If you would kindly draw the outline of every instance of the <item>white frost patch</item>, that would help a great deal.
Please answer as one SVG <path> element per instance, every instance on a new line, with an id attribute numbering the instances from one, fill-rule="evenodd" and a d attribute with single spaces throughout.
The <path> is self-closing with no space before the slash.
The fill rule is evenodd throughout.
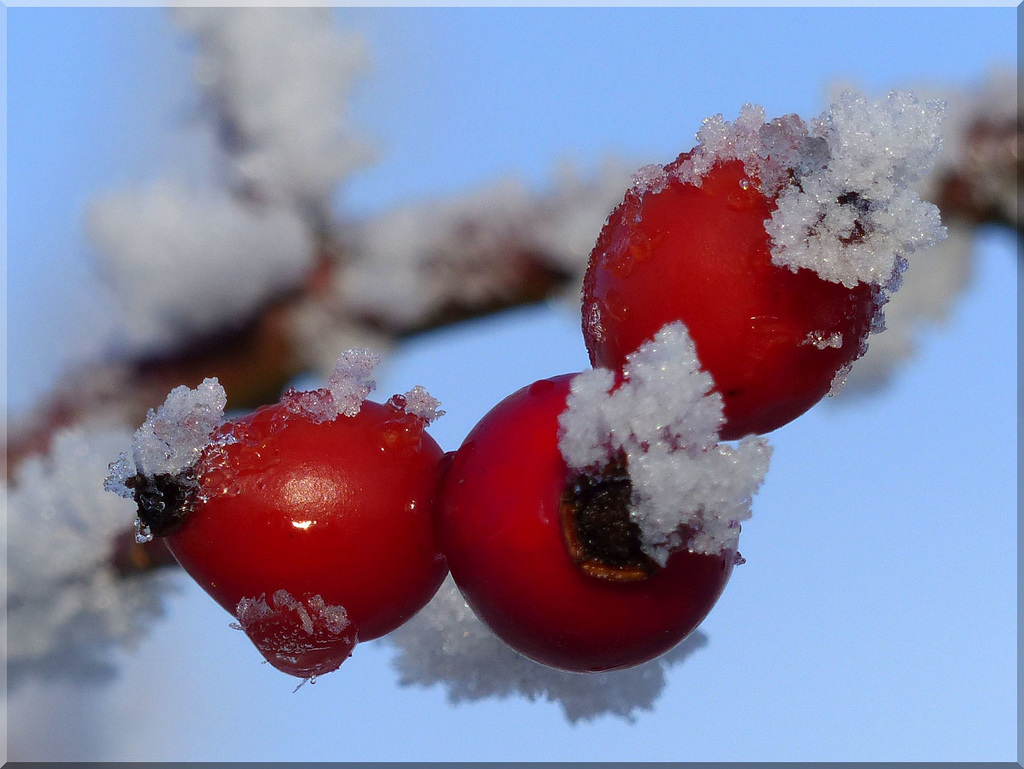
<path id="1" fill-rule="evenodd" d="M 422 386 L 417 385 L 401 396 L 396 396 L 390 400 L 402 408 L 409 414 L 419 417 L 428 425 L 446 413 L 440 409 L 441 402 L 435 398 Z"/>
<path id="2" fill-rule="evenodd" d="M 88 231 L 105 277 L 125 314 L 123 334 L 137 347 L 161 349 L 198 335 L 216 332 L 246 320 L 262 303 L 277 294 L 298 285 L 313 264 L 314 246 L 306 225 L 295 211 L 244 203 L 224 193 L 200 193 L 167 181 L 140 192 L 119 192 L 95 202 L 88 215 Z"/>
<path id="3" fill-rule="evenodd" d="M 330 374 L 327 389 L 304 391 L 289 390 L 281 400 L 292 412 L 303 414 L 316 424 L 332 421 L 340 416 L 354 417 L 358 414 L 365 399 L 376 387 L 374 372 L 381 360 L 380 356 L 365 349 L 353 348 L 342 353 Z"/>
<path id="4" fill-rule="evenodd" d="M 649 164 L 642 167 L 635 172 L 632 178 L 631 185 L 634 192 L 640 195 L 648 192 L 653 193 L 658 193 L 665 189 L 669 181 L 669 176 L 663 166 L 656 164 Z"/>
<path id="5" fill-rule="evenodd" d="M 755 163 L 762 146 L 759 135 L 761 127 L 765 125 L 765 109 L 757 105 L 744 104 L 735 122 L 729 123 L 719 114 L 704 119 L 696 137 L 698 142 L 688 158 L 677 169 L 676 176 L 685 183 L 700 186 L 703 178 L 717 162 L 735 159 L 749 159 Z"/>
<path id="6" fill-rule="evenodd" d="M 851 93 L 843 93 L 827 112 L 807 124 L 794 114 L 766 122 L 764 108 L 745 104 L 734 123 L 725 122 L 720 114 L 707 119 L 697 135 L 698 145 L 675 173 L 682 181 L 699 186 L 703 177 L 719 162 L 740 159 L 752 180 L 767 197 L 777 197 L 777 209 L 765 226 L 772 240 L 773 263 L 791 269 L 810 268 L 829 281 L 852 287 L 861 281 L 885 287 L 900 267 L 901 257 L 942 240 L 945 234 L 936 206 L 922 200 L 909 186 L 929 172 L 941 146 L 939 130 L 946 106 L 938 101 L 922 103 L 911 93 L 893 91 L 875 102 Z"/>
<path id="7" fill-rule="evenodd" d="M 814 124 L 814 133 L 827 141 L 830 157 L 823 171 L 800 177 L 800 184 L 785 187 L 778 196 L 778 207 L 766 228 L 773 241 L 773 263 L 795 270 L 804 267 L 814 270 L 827 280 L 853 288 L 859 281 L 884 286 L 897 270 L 899 258 L 940 241 L 945 235 L 936 206 L 923 200 L 909 187 L 929 171 L 940 148 L 939 129 L 945 108 L 939 101 L 922 104 L 911 94 L 891 91 L 885 99 L 872 102 L 847 92 Z"/>
<path id="8" fill-rule="evenodd" d="M 6 535 L 7 571 L 7 655 L 12 685 L 18 684 L 26 675 L 41 674 L 49 679 L 105 679 L 115 674 L 108 655 L 114 645 L 131 646 L 143 633 L 148 622 L 162 614 L 161 597 L 170 587 L 163 576 L 155 574 L 124 578 L 111 561 L 119 539 L 130 535 L 135 506 L 130 502 L 102 491 L 110 457 L 129 448 L 132 434 L 128 428 L 81 425 L 55 434 L 48 454 L 26 458 L 19 466 L 7 495 Z"/>
<path id="9" fill-rule="evenodd" d="M 124 453 L 111 469 L 111 475 L 107 482 L 107 489 L 127 498 L 132 498 L 132 492 L 124 486 L 125 479 L 136 473 L 149 476 L 160 474 L 174 475 L 195 464 L 204 450 L 213 440 L 212 434 L 222 424 L 226 402 L 226 393 L 216 378 L 207 378 L 194 390 L 183 385 L 175 388 L 168 395 L 164 404 L 155 410 L 150 410 L 144 423 L 135 433 L 130 454 Z"/>
<path id="10" fill-rule="evenodd" d="M 633 492 L 631 515 L 639 526 L 645 552 L 663 565 L 671 550 L 684 545 L 695 552 L 716 553 L 737 545 L 740 521 L 750 519 L 751 498 L 763 482 L 772 450 L 764 438 L 749 437 L 734 447 L 719 443 L 718 431 L 723 422 L 722 401 L 709 374 L 701 369 L 693 342 L 683 323 L 676 322 L 668 325 L 626 360 L 623 384 L 610 393 L 615 380 L 610 370 L 594 369 L 575 376 L 565 412 L 560 417 L 560 450 L 569 467 L 582 472 L 601 470 L 621 451 L 626 459 Z M 681 529 L 687 526 L 691 534 L 689 541 L 681 541 Z"/>
<path id="11" fill-rule="evenodd" d="M 474 615 L 449 576 L 429 604 L 412 619 L 380 641 L 396 648 L 393 664 L 402 686 L 443 686 L 451 703 L 458 703 L 518 696 L 531 701 L 547 701 L 559 704 L 567 720 L 573 723 L 592 720 L 601 716 L 614 716 L 633 722 L 640 711 L 651 711 L 665 686 L 667 668 L 681 663 L 693 652 L 707 644 L 707 637 L 698 629 L 675 648 L 655 660 L 627 670 L 585 674 L 565 672 L 538 664 L 520 655 L 502 642 Z"/>
<path id="12" fill-rule="evenodd" d="M 363 402 L 376 387 L 374 373 L 381 360 L 380 356 L 365 349 L 353 348 L 341 354 L 332 371 L 327 388 L 302 392 L 291 389 L 283 396 L 282 401 L 293 413 L 301 413 L 317 424 L 332 421 L 341 416 L 354 417 L 359 413 Z M 392 405 L 420 418 L 427 426 L 445 413 L 440 407 L 441 403 L 424 388 L 418 385 L 402 395 L 394 395 L 389 401 Z"/>
<path id="13" fill-rule="evenodd" d="M 373 377 L 374 371 L 381 361 L 380 356 L 364 349 L 355 348 L 344 352 L 339 358 L 330 376 L 328 389 L 331 393 L 339 413 L 348 416 L 355 416 L 359 411 L 362 401 L 376 388 L 376 382 Z"/>
<path id="14" fill-rule="evenodd" d="M 227 435 L 213 436 L 223 422 L 226 394 L 216 378 L 207 378 L 194 390 L 184 386 L 175 387 L 156 411 L 150 409 L 144 424 L 135 432 L 130 452 L 123 452 L 109 468 L 110 473 L 104 484 L 105 489 L 125 498 L 135 499 L 135 494 L 125 483 L 132 476 L 175 475 L 196 464 L 204 450 L 213 443 L 230 441 Z M 153 538 L 149 530 L 137 517 L 135 523 L 137 542 L 147 542 Z"/>

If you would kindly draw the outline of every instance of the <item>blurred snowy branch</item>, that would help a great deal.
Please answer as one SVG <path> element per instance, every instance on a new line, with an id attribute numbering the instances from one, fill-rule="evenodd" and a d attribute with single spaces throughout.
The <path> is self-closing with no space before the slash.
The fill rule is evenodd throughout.
<path id="1" fill-rule="evenodd" d="M 972 273 L 972 253 L 975 228 L 985 224 L 1009 226 L 1024 234 L 1017 210 L 1021 164 L 1018 152 L 1022 118 L 1018 110 L 1019 83 L 1014 71 L 994 70 L 987 79 L 972 90 L 916 90 L 920 97 L 945 99 L 948 103 L 948 112 L 942 128 L 943 149 L 930 176 L 916 186 L 924 199 L 938 203 L 948 238 L 923 252 L 905 255 L 909 264 L 901 287 L 886 306 L 886 332 L 872 336 L 867 353 L 853 366 L 843 393 L 853 396 L 882 389 L 916 350 L 915 337 L 922 327 L 943 322 L 953 310 L 957 296 L 968 286 Z"/>
<path id="2" fill-rule="evenodd" d="M 439 686 L 446 688 L 448 700 L 454 704 L 490 698 L 522 697 L 532 701 L 540 699 L 559 703 L 568 722 L 591 720 L 602 715 L 613 715 L 633 722 L 638 711 L 652 710 L 665 685 L 667 670 L 707 644 L 707 636 L 698 630 L 662 657 L 632 669 L 595 674 L 569 673 L 538 664 L 518 654 L 493 635 L 473 613 L 449 577 L 431 602 L 412 620 L 383 640 L 399 650 L 393 662 L 402 685 Z"/>
<path id="3" fill-rule="evenodd" d="M 348 123 L 349 94 L 368 61 L 364 43 L 360 37 L 339 35 L 332 25 L 328 8 L 260 9 L 191 8 L 176 8 L 176 21 L 196 38 L 198 48 L 195 80 L 202 92 L 225 154 L 230 187 L 248 198 L 294 208 L 309 217 L 313 225 L 330 222 L 330 199 L 340 181 L 373 158 L 369 145 L 356 138 Z"/>
<path id="4" fill-rule="evenodd" d="M 196 191 L 165 180 L 142 192 L 119 192 L 97 200 L 89 220 L 100 268 L 124 305 L 117 354 L 67 372 L 58 388 L 8 429 L 9 644 L 12 684 L 31 673 L 88 677 L 105 672 L 104 646 L 130 642 L 159 611 L 160 581 L 147 573 L 170 560 L 155 544 L 142 553 L 128 539 L 134 515 L 131 503 L 101 491 L 108 462 L 130 444 L 131 428 L 174 387 L 218 376 L 236 408 L 250 408 L 276 399 L 287 382 L 302 372 L 325 373 L 341 351 L 357 345 L 383 350 L 405 337 L 483 314 L 560 295 L 576 299 L 587 258 L 606 215 L 621 198 L 634 167 L 610 161 L 591 179 L 563 168 L 545 193 L 503 181 L 452 198 L 410 204 L 361 222 L 335 216 L 329 200 L 352 171 L 372 159 L 369 144 L 355 137 L 348 120 L 348 98 L 367 57 L 361 40 L 339 36 L 324 10 L 190 9 L 176 11 L 176 19 L 198 42 L 196 80 L 223 155 L 221 187 Z M 977 89 L 932 93 L 950 101 L 945 153 L 921 193 L 939 205 L 950 236 L 944 244 L 912 257 L 904 288 L 887 308 L 889 332 L 873 338 L 869 352 L 848 379 L 848 391 L 869 389 L 883 383 L 912 351 L 915 327 L 942 319 L 970 276 L 972 232 L 980 223 L 1022 227 L 1017 215 L 1020 122 L 1015 74 L 997 72 Z M 421 616 L 389 638 L 402 684 L 447 686 L 452 702 L 511 695 L 558 700 L 571 722 L 609 712 L 626 718 L 651 707 L 664 684 L 665 670 L 707 642 L 699 633 L 663 659 L 633 671 L 585 678 L 543 669 L 507 650 L 478 623 L 449 584 Z"/>
<path id="5" fill-rule="evenodd" d="M 106 657 L 111 644 L 129 645 L 143 634 L 149 621 L 162 614 L 161 597 L 168 588 L 163 574 L 152 571 L 152 557 L 165 549 L 135 550 L 124 520 L 134 516 L 134 504 L 101 490 L 112 451 L 123 451 L 131 444 L 131 431 L 94 423 L 59 432 L 48 455 L 33 457 L 20 464 L 7 498 L 6 545 L 8 582 L 6 624 L 9 683 L 13 688 L 33 672 L 55 678 L 102 680 L 115 673 Z"/>

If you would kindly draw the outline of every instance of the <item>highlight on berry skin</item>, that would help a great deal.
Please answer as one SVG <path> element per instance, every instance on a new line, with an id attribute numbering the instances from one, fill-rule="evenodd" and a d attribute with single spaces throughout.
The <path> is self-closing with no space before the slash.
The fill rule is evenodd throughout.
<path id="1" fill-rule="evenodd" d="M 884 330 L 884 305 L 899 286 L 908 255 L 946 237 L 935 205 L 921 200 L 911 186 L 928 172 L 940 148 L 939 128 L 946 107 L 940 102 L 921 103 L 912 94 L 893 91 L 875 102 L 851 93 L 843 94 L 829 110 L 809 122 L 794 115 L 768 120 L 763 108 L 746 104 L 732 124 L 718 115 L 705 120 L 694 148 L 666 165 L 641 167 L 621 204 L 612 212 L 591 255 L 583 288 L 582 327 L 592 365 L 620 369 L 627 356 L 671 321 L 683 321 L 694 339 L 701 361 L 723 396 L 726 420 L 720 435 L 727 440 L 774 430 L 805 412 L 822 398 L 839 390 L 854 361 L 866 351 L 869 334 Z"/>
<path id="2" fill-rule="evenodd" d="M 429 601 L 448 572 L 434 535 L 432 506 L 443 452 L 424 429 L 442 414 L 439 403 L 420 385 L 381 404 L 366 399 L 375 386 L 372 373 L 380 358 L 366 350 L 350 350 L 340 357 L 325 388 L 309 391 L 288 390 L 277 404 L 225 421 L 226 393 L 215 379 L 206 379 L 198 388 L 177 387 L 136 432 L 132 450 L 113 463 L 105 488 L 137 502 L 136 533 L 140 543 L 160 537 L 183 568 L 229 613 L 271 665 L 293 676 L 309 680 L 339 668 L 358 642 L 380 637 L 404 623 Z"/>

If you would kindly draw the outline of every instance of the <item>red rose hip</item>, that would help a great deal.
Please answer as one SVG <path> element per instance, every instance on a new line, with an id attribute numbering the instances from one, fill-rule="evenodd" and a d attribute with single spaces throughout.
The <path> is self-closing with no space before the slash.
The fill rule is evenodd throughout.
<path id="1" fill-rule="evenodd" d="M 424 430 L 423 420 L 394 406 L 363 401 L 358 414 L 319 424 L 281 404 L 265 407 L 229 426 L 239 441 L 218 448 L 201 479 L 208 497 L 178 531 L 164 540 L 181 565 L 224 607 L 234 614 L 239 601 L 284 589 L 295 596 L 320 594 L 328 603 L 343 606 L 361 641 L 378 638 L 399 626 L 427 602 L 446 575 L 445 563 L 434 541 L 431 510 L 438 479 L 437 466 L 443 452 Z"/>
<path id="2" fill-rule="evenodd" d="M 136 434 L 133 465 L 125 456 L 114 466 L 109 488 L 132 495 L 138 504 L 141 537 L 160 536 L 183 568 L 229 613 L 271 664 L 289 674 L 307 679 L 336 669 L 350 655 L 355 642 L 376 639 L 401 625 L 431 599 L 448 571 L 435 539 L 433 513 L 443 452 L 425 430 L 439 405 L 419 387 L 382 405 L 363 399 L 373 384 L 366 379 L 376 357 L 353 351 L 338 364 L 329 389 L 303 393 L 289 391 L 282 401 L 230 422 L 220 423 L 225 395 L 214 379 L 194 391 L 179 387 Z"/>
<path id="3" fill-rule="evenodd" d="M 751 433 L 766 433 L 793 420 L 827 395 L 837 374 L 861 355 L 877 308 L 877 292 L 864 282 L 851 289 L 823 279 L 809 269 L 792 270 L 773 264 L 765 225 L 776 205 L 755 187 L 739 159 L 718 163 L 705 174 L 700 187 L 684 182 L 671 173 L 688 155 L 667 166 L 663 189 L 629 192 L 609 218 L 590 257 L 583 290 L 583 333 L 593 366 L 620 368 L 628 355 L 670 321 L 683 321 L 692 335 L 703 367 L 711 374 L 723 399 L 726 419 L 720 436 L 727 441 Z"/>
<path id="4" fill-rule="evenodd" d="M 881 308 L 899 286 L 907 255 L 937 242 L 945 236 L 936 207 L 920 198 L 911 186 L 928 173 L 941 145 L 939 128 L 946 107 L 940 102 L 921 103 L 913 94 L 893 91 L 875 101 L 850 92 L 841 94 L 828 110 L 809 122 L 793 115 L 767 120 L 763 107 L 745 104 L 732 124 L 718 115 L 704 120 L 694 149 L 665 166 L 646 166 L 637 173 L 623 203 L 612 212 L 591 255 L 583 290 L 583 330 L 592 365 L 619 368 L 630 354 L 668 323 L 681 321 L 688 327 L 703 365 L 724 400 L 723 440 L 770 431 L 791 421 L 841 385 L 853 361 L 865 352 L 868 334 L 885 329 Z"/>
<path id="5" fill-rule="evenodd" d="M 535 382 L 500 402 L 469 434 L 445 474 L 439 520 L 440 537 L 455 581 L 475 613 L 511 647 L 540 663 L 570 671 L 591 672 L 629 667 L 653 659 L 673 647 L 697 626 L 716 602 L 733 570 L 734 550 L 712 555 L 681 551 L 672 553 L 662 568 L 640 550 L 637 534 L 623 515 L 630 496 L 629 481 L 622 468 L 609 467 L 603 476 L 579 474 L 568 467 L 559 450 L 559 415 L 565 411 L 572 375 Z"/>

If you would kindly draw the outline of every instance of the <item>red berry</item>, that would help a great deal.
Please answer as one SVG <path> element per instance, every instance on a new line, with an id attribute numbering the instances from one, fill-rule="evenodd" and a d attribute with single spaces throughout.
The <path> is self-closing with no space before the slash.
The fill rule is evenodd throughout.
<path id="1" fill-rule="evenodd" d="M 265 407 L 222 428 L 238 442 L 209 446 L 195 471 L 200 498 L 177 531 L 164 540 L 181 565 L 219 604 L 231 612 L 267 659 L 282 671 L 305 678 L 334 670 L 349 656 L 353 643 L 383 636 L 412 617 L 434 594 L 448 572 L 432 531 L 432 511 L 442 451 L 424 429 L 424 420 L 394 405 L 363 401 L 358 414 L 320 423 L 281 404 Z"/>
<path id="2" fill-rule="evenodd" d="M 725 425 L 719 435 L 726 440 L 777 429 L 806 411 L 829 392 L 836 375 L 860 355 L 878 305 L 877 289 L 863 282 L 851 289 L 822 279 L 809 269 L 792 270 L 772 264 L 765 223 L 775 209 L 775 201 L 762 194 L 746 175 L 741 161 L 718 162 L 703 178 L 701 187 L 683 182 L 671 173 L 690 155 L 684 154 L 664 169 L 669 173 L 662 190 L 630 191 L 608 219 L 591 255 L 583 290 L 583 332 L 593 366 L 620 369 L 627 356 L 669 322 L 682 321 L 692 335 L 703 367 L 712 375 L 724 400 Z"/>
<path id="3" fill-rule="evenodd" d="M 558 447 L 558 417 L 565 409 L 572 375 L 535 382 L 503 400 L 470 432 L 445 475 L 439 510 L 439 533 L 454 579 L 477 615 L 512 648 L 541 663 L 570 671 L 591 672 L 628 667 L 653 659 L 676 645 L 700 623 L 716 602 L 733 570 L 734 549 L 712 556 L 677 550 L 661 568 L 639 551 L 637 532 L 628 525 L 629 482 L 621 467 L 607 467 L 602 477 L 581 476 L 567 467 Z"/>

